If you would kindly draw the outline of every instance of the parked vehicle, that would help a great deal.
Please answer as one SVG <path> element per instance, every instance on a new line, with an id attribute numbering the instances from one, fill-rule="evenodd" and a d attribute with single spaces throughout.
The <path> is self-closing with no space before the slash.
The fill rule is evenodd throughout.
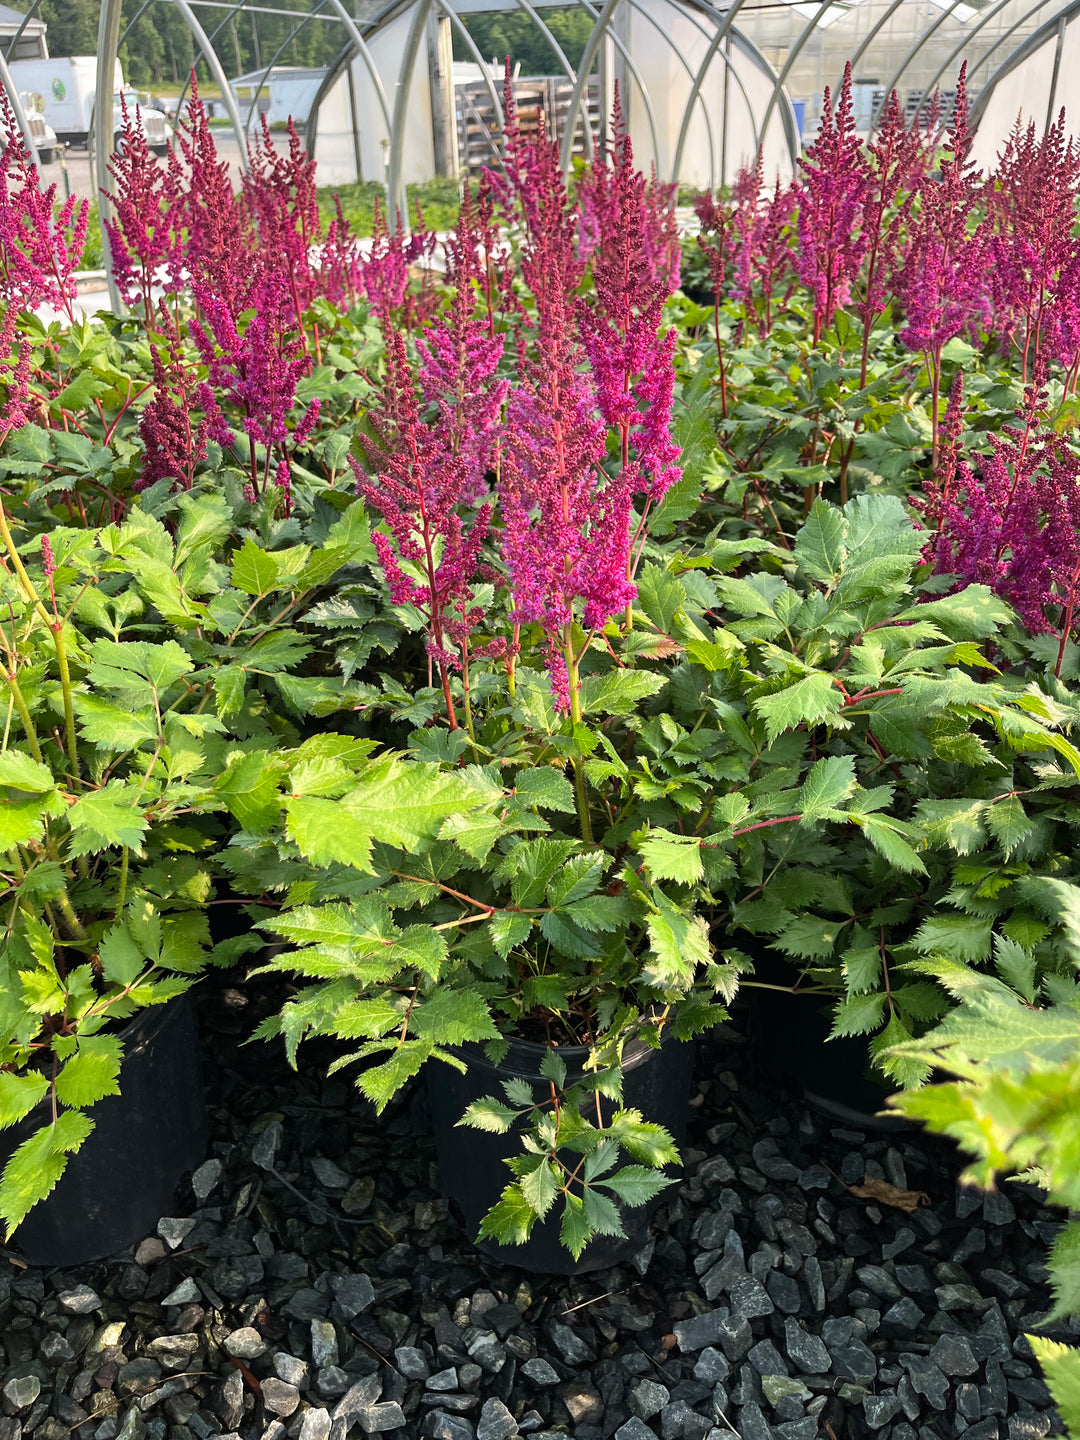
<path id="1" fill-rule="evenodd" d="M 97 74 L 97 60 L 93 55 L 12 61 L 10 67 L 16 84 L 33 98 L 35 110 L 41 113 L 60 141 L 77 148 L 86 146 L 92 127 Z M 125 87 L 121 64 L 117 60 L 114 72 L 113 134 L 120 130 L 120 94 L 124 93 L 128 107 L 134 113 L 137 106 L 147 142 L 156 153 L 165 154 L 171 135 L 171 129 L 164 115 L 152 108 L 148 99 Z"/>
<path id="2" fill-rule="evenodd" d="M 61 148 L 55 131 L 46 121 L 37 104 L 38 96 L 23 92 L 20 96 L 36 151 L 37 160 L 40 165 L 48 165 L 55 161 Z"/>

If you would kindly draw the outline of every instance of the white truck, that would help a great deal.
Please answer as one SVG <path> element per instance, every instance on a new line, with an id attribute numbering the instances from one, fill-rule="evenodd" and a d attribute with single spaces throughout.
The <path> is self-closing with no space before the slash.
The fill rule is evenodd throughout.
<path id="1" fill-rule="evenodd" d="M 77 148 L 86 146 L 90 134 L 96 84 L 97 60 L 92 55 L 9 61 L 9 66 L 17 88 L 33 95 L 37 108 L 62 142 Z M 172 131 L 164 115 L 148 106 L 143 107 L 139 96 L 125 86 L 121 66 L 118 59 L 115 65 L 111 117 L 113 137 L 120 128 L 120 93 L 124 93 L 129 112 L 133 116 L 137 105 L 147 143 L 158 155 L 167 152 Z"/>

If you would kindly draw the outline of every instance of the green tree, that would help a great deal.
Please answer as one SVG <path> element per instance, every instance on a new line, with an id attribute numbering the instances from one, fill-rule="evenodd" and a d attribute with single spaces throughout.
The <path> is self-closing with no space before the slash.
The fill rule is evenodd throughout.
<path id="1" fill-rule="evenodd" d="M 513 65 L 520 64 L 524 76 L 562 75 L 564 70 L 550 44 L 529 16 L 519 11 L 474 14 L 463 16 L 464 25 L 486 60 L 509 57 Z M 572 66 L 578 65 L 593 27 L 593 19 L 583 8 L 575 6 L 544 11 L 544 20 Z M 455 30 L 453 40 L 455 60 L 474 59 Z"/>

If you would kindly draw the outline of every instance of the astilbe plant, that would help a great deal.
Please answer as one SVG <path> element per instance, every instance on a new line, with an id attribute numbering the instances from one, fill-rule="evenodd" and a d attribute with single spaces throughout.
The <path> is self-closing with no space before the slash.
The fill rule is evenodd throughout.
<path id="1" fill-rule="evenodd" d="M 697 244 L 707 261 L 714 299 L 713 316 L 714 338 L 716 347 L 722 418 L 728 417 L 728 398 L 726 368 L 720 326 L 720 312 L 732 264 L 735 240 L 735 229 L 732 208 L 725 200 L 717 200 L 711 193 L 703 193 L 695 199 L 695 211 L 700 227 Z"/>
<path id="2" fill-rule="evenodd" d="M 242 297 L 249 284 L 254 253 L 243 211 L 233 191 L 227 162 L 219 157 L 207 115 L 193 75 L 186 117 L 179 122 L 170 161 L 176 196 L 176 222 L 185 230 L 184 263 L 191 282 L 201 284 L 204 295 L 211 289 L 236 317 L 243 311 Z"/>
<path id="3" fill-rule="evenodd" d="M 411 266 L 420 264 L 433 253 L 435 236 L 419 225 L 406 234 L 401 224 L 390 227 L 384 212 L 376 196 L 374 208 L 373 233 L 367 248 L 358 250 L 358 269 L 361 288 L 375 314 L 381 319 L 387 319 L 407 301 Z"/>
<path id="4" fill-rule="evenodd" d="M 215 401 L 210 414 L 194 419 L 200 405 L 199 383 L 194 374 L 194 367 L 185 357 L 179 334 L 165 301 L 160 300 L 157 326 L 159 338 L 150 343 L 154 393 L 144 406 L 139 419 L 139 432 L 144 448 L 141 473 L 133 488 L 137 493 L 164 479 L 172 479 L 174 489 L 192 490 L 197 466 L 206 458 L 210 418 L 219 421 L 220 413 Z"/>
<path id="5" fill-rule="evenodd" d="M 989 304 L 987 268 L 990 236 L 986 222 L 977 212 L 982 177 L 969 158 L 971 139 L 967 117 L 965 65 L 960 70 L 948 144 L 949 156 L 941 160 L 939 180 L 926 179 L 918 190 L 917 207 L 898 287 L 908 322 L 900 337 L 910 349 L 923 351 L 930 381 L 933 464 L 937 465 L 943 349 L 949 340 L 965 334 L 977 335 L 979 324 L 989 318 Z"/>
<path id="6" fill-rule="evenodd" d="M 796 204 L 794 189 L 782 187 L 778 177 L 770 195 L 764 185 L 763 153 L 759 150 L 755 165 L 740 171 L 732 190 L 733 222 L 739 241 L 735 254 L 733 296 L 744 303 L 748 317 L 755 312 L 755 283 L 760 290 L 761 308 L 755 315 L 757 329 L 764 338 L 772 328 L 776 291 L 792 274 L 793 254 L 788 227 Z M 792 286 L 781 303 L 785 305 Z"/>
<path id="7" fill-rule="evenodd" d="M 262 251 L 273 256 L 286 273 L 297 331 L 306 349 L 304 315 L 321 287 L 312 249 L 320 238 L 321 225 L 315 181 L 316 162 L 306 154 L 290 117 L 288 124 L 289 143 L 287 155 L 274 146 L 265 115 L 261 116 L 260 137 L 250 153 L 251 166 L 243 178 L 242 195 Z M 311 329 L 317 364 L 319 360 L 319 333 L 316 324 Z"/>
<path id="8" fill-rule="evenodd" d="M 556 144 L 548 139 L 542 126 L 534 142 L 523 140 L 509 86 L 506 91 L 506 164 L 510 188 L 525 223 L 519 270 L 534 305 L 518 326 L 518 374 L 509 398 L 498 488 L 504 525 L 502 548 L 517 622 L 542 627 L 557 707 L 579 717 L 578 651 L 572 631 L 576 608 L 587 631 L 600 627 L 632 601 L 635 591 L 629 579 L 632 490 L 617 477 L 606 477 L 600 465 L 605 453 L 605 428 L 598 413 L 600 397 L 579 336 L 577 294 L 586 267 L 578 255 L 576 218 L 559 164 Z"/>
<path id="9" fill-rule="evenodd" d="M 37 167 L 25 144 L 6 94 L 0 91 L 0 136 L 4 150 L 0 159 L 0 301 L 16 311 L 48 304 L 62 311 L 72 323 L 77 292 L 73 277 L 83 250 L 89 213 L 89 203 L 70 196 L 56 209 L 56 184 L 43 188 Z"/>
<path id="10" fill-rule="evenodd" d="M 848 62 L 834 112 L 828 87 L 824 91 L 822 119 L 816 138 L 799 163 L 800 177 L 795 187 L 798 245 L 795 264 L 800 280 L 813 296 L 813 342 L 816 346 L 832 322 L 837 308 L 846 305 L 868 245 L 868 236 L 859 224 L 870 183 L 867 159 L 855 131 L 851 97 L 851 66 Z"/>
<path id="11" fill-rule="evenodd" d="M 1029 633 L 1058 635 L 1057 673 L 1074 626 L 1080 579 L 1080 458 L 1062 436 L 1043 424 L 1045 400 L 1040 374 L 1027 388 L 1020 426 L 1003 426 L 1003 434 L 990 436 L 991 451 L 970 462 L 960 458 L 961 388 L 955 385 L 946 418 L 942 485 L 932 488 L 924 511 L 937 529 L 926 553 L 938 572 L 957 576 L 963 584 L 985 584 L 1014 606 Z"/>
<path id="12" fill-rule="evenodd" d="M 469 694 L 469 660 L 504 647 L 469 644 L 484 612 L 475 602 L 475 587 L 481 577 L 479 555 L 491 521 L 491 504 L 484 502 L 486 475 L 494 459 L 497 429 L 508 384 L 497 377 L 503 338 L 489 334 L 487 317 L 477 312 L 482 253 L 470 193 L 466 190 L 457 232 L 447 245 L 447 278 L 454 288 L 448 310 L 436 318 L 418 341 L 419 385 L 414 384 L 405 340 L 400 330 L 385 322 L 386 364 L 382 406 L 368 414 L 374 439 L 365 442 L 370 476 L 352 459 L 359 491 L 385 524 L 389 535 L 375 531 L 372 538 L 394 603 L 415 605 L 425 617 L 428 665 L 438 670 L 451 730 L 459 727 L 449 676 L 456 669 L 463 677 L 466 725 L 472 731 Z"/>
<path id="13" fill-rule="evenodd" d="M 596 382 L 599 411 L 606 427 L 618 434 L 620 487 L 626 492 L 644 496 L 642 526 L 650 508 L 679 477 L 678 452 L 670 437 L 674 380 L 673 355 L 677 336 L 674 328 L 663 329 L 663 307 L 673 289 L 670 266 L 655 262 L 663 250 L 656 237 L 664 231 L 645 177 L 634 169 L 630 138 L 623 127 L 617 92 L 612 120 L 613 144 L 603 150 L 586 172 L 579 187 L 593 213 L 596 237 L 591 266 L 593 291 L 578 300 L 577 327 Z"/>
<path id="14" fill-rule="evenodd" d="M 1072 333 L 1078 309 L 1076 282 L 1080 243 L 1075 234 L 1077 203 L 1080 192 L 1080 146 L 1066 131 L 1064 109 L 1055 124 L 1038 137 L 1033 123 L 1022 131 L 1019 118 L 999 160 L 988 200 L 993 234 L 991 245 L 995 330 L 1019 351 L 1022 377 L 1025 381 L 1043 356 L 1048 337 L 1052 355 L 1070 368 L 1076 351 Z"/>
<path id="15" fill-rule="evenodd" d="M 179 209 L 178 172 L 174 165 L 160 165 L 151 152 L 137 114 L 131 115 L 121 94 L 121 146 L 106 163 L 113 183 L 103 221 L 108 238 L 113 272 L 121 296 L 128 305 L 141 305 L 147 330 L 151 329 L 157 308 L 154 294 L 161 290 L 174 294 L 180 287 L 183 245 L 178 222 Z"/>
<path id="16" fill-rule="evenodd" d="M 268 492 L 272 479 L 284 493 L 288 510 L 289 461 L 292 453 L 308 440 L 319 415 L 319 401 L 313 399 L 292 429 L 288 419 L 295 405 L 297 382 L 310 368 L 310 359 L 289 327 L 290 309 L 284 277 L 279 271 L 259 266 L 233 300 L 244 320 L 240 320 L 224 298 L 205 281 L 193 279 L 191 289 L 202 319 L 192 321 L 189 328 L 209 378 L 199 386 L 198 395 L 208 419 L 210 437 L 226 447 L 232 444 L 233 437 L 218 397 L 237 412 L 250 445 L 249 466 L 252 495 Z M 261 463 L 257 447 L 263 447 Z"/>
<path id="17" fill-rule="evenodd" d="M 892 293 L 902 233 L 908 221 L 915 188 L 926 175 L 922 165 L 923 135 L 916 122 L 905 126 L 897 94 L 893 91 L 886 102 L 879 128 L 866 147 L 868 178 L 861 206 L 860 223 L 864 245 L 863 275 L 856 307 L 862 320 L 863 334 L 860 370 L 860 386 L 866 385 L 871 334 Z"/>

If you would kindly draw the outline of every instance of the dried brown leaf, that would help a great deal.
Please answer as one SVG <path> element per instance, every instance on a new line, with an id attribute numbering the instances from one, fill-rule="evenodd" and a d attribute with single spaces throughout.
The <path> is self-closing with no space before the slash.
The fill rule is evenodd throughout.
<path id="1" fill-rule="evenodd" d="M 929 1206 L 930 1198 L 925 1192 L 908 1190 L 897 1187 L 888 1182 L 869 1176 L 864 1176 L 863 1182 L 859 1185 L 846 1186 L 850 1193 L 858 1197 L 877 1201 L 886 1205 L 911 1213 L 921 1206 Z"/>

